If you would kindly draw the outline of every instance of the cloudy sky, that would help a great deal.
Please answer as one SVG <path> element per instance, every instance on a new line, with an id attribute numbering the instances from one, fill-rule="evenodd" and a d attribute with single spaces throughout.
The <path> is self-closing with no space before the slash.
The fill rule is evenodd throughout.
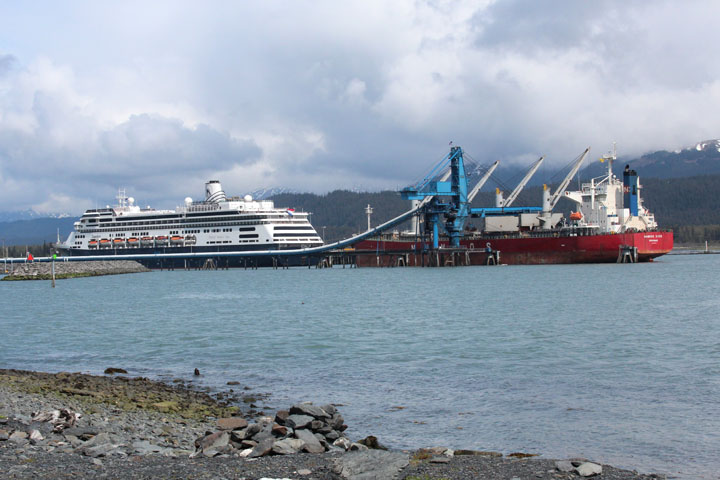
<path id="1" fill-rule="evenodd" d="M 620 154 L 632 156 L 655 150 L 682 148 L 701 140 L 720 137 L 719 1 L 592 1 L 570 0 L 372 1 L 148 1 L 20 2 L 0 0 L 0 210 L 35 209 L 42 212 L 72 212 L 112 202 L 119 186 L 144 204 L 173 208 L 186 196 L 201 198 L 205 179 L 220 179 L 228 194 L 241 194 L 263 187 L 280 186 L 321 193 L 339 188 L 396 189 L 417 180 L 446 153 L 449 141 L 462 146 L 480 164 L 495 161 L 528 163 L 544 153 L 551 165 L 564 166 L 589 145 L 595 157 L 607 151 L 616 140 Z"/>

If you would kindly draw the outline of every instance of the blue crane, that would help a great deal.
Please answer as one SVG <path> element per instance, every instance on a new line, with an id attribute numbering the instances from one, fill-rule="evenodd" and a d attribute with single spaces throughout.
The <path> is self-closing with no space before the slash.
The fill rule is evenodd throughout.
<path id="1" fill-rule="evenodd" d="M 470 203 L 481 186 L 490 177 L 487 173 L 475 187 L 469 197 L 467 179 L 462 148 L 455 145 L 446 156 L 417 184 L 402 189 L 400 193 L 404 199 L 421 201 L 419 210 L 419 214 L 424 216 L 426 229 L 432 232 L 433 242 L 433 249 L 439 249 L 439 242 L 440 224 L 444 227 L 445 232 L 449 238 L 451 247 L 458 248 L 463 234 L 468 217 L 484 217 L 492 215 L 498 215 L 542 212 L 542 207 L 514 207 L 470 208 Z M 438 180 L 433 180 L 438 174 L 449 167 L 449 171 Z M 490 174 L 497 165 L 497 161 L 491 168 Z"/>

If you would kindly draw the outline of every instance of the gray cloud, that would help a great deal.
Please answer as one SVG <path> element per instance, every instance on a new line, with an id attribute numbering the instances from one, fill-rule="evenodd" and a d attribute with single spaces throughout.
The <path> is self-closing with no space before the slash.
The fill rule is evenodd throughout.
<path id="1" fill-rule="evenodd" d="M 566 164 L 589 144 L 600 154 L 616 140 L 623 155 L 637 155 L 660 148 L 673 149 L 719 135 L 720 73 L 714 60 L 720 39 L 713 22 L 720 8 L 710 1 L 676 2 L 607 1 L 601 2 L 506 0 L 501 1 L 419 2 L 392 2 L 209 3 L 93 4 L 63 11 L 65 22 L 51 22 L 54 6 L 43 19 L 28 14 L 21 6 L 9 6 L 18 22 L 1 26 L 18 50 L 0 55 L 0 187 L 0 200 L 7 206 L 50 205 L 49 191 L 60 205 L 112 198 L 116 186 L 133 187 L 135 197 L 170 206 L 200 188 L 205 176 L 219 177 L 229 192 L 242 193 L 265 185 L 321 192 L 343 187 L 394 188 L 411 182 L 444 154 L 450 140 L 463 146 L 478 161 L 526 162 L 545 153 L 549 166 Z M 36 172 L 33 184 L 43 188 L 30 189 L 24 176 L 30 167 Z"/>

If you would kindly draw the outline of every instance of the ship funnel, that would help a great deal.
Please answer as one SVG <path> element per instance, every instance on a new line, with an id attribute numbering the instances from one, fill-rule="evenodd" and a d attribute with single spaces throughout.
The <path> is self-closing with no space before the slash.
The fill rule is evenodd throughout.
<path id="1" fill-rule="evenodd" d="M 215 180 L 211 180 L 206 183 L 206 196 L 205 201 L 212 203 L 218 203 L 226 201 L 226 196 L 219 181 Z"/>

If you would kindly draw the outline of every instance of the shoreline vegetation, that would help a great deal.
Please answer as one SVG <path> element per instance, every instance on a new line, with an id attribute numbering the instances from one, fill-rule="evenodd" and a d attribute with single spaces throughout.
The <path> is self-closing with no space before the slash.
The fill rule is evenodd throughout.
<path id="1" fill-rule="evenodd" d="M 317 405 L 307 402 L 294 405 L 271 415 L 253 410 L 254 404 L 240 401 L 252 397 L 238 381 L 229 381 L 230 393 L 212 395 L 179 378 L 167 383 L 127 375 L 123 369 L 108 368 L 105 376 L 63 372 L 47 373 L 17 370 L 0 370 L 0 462 L 5 478 L 86 478 L 102 476 L 110 478 L 210 478 L 373 479 L 442 480 L 520 478 L 570 479 L 588 477 L 613 480 L 647 480 L 664 476 L 641 474 L 582 459 L 553 460 L 526 453 L 507 454 L 433 446 L 412 451 L 387 450 L 375 436 L 353 441 L 352 427 L 344 424 L 341 405 Z"/>

